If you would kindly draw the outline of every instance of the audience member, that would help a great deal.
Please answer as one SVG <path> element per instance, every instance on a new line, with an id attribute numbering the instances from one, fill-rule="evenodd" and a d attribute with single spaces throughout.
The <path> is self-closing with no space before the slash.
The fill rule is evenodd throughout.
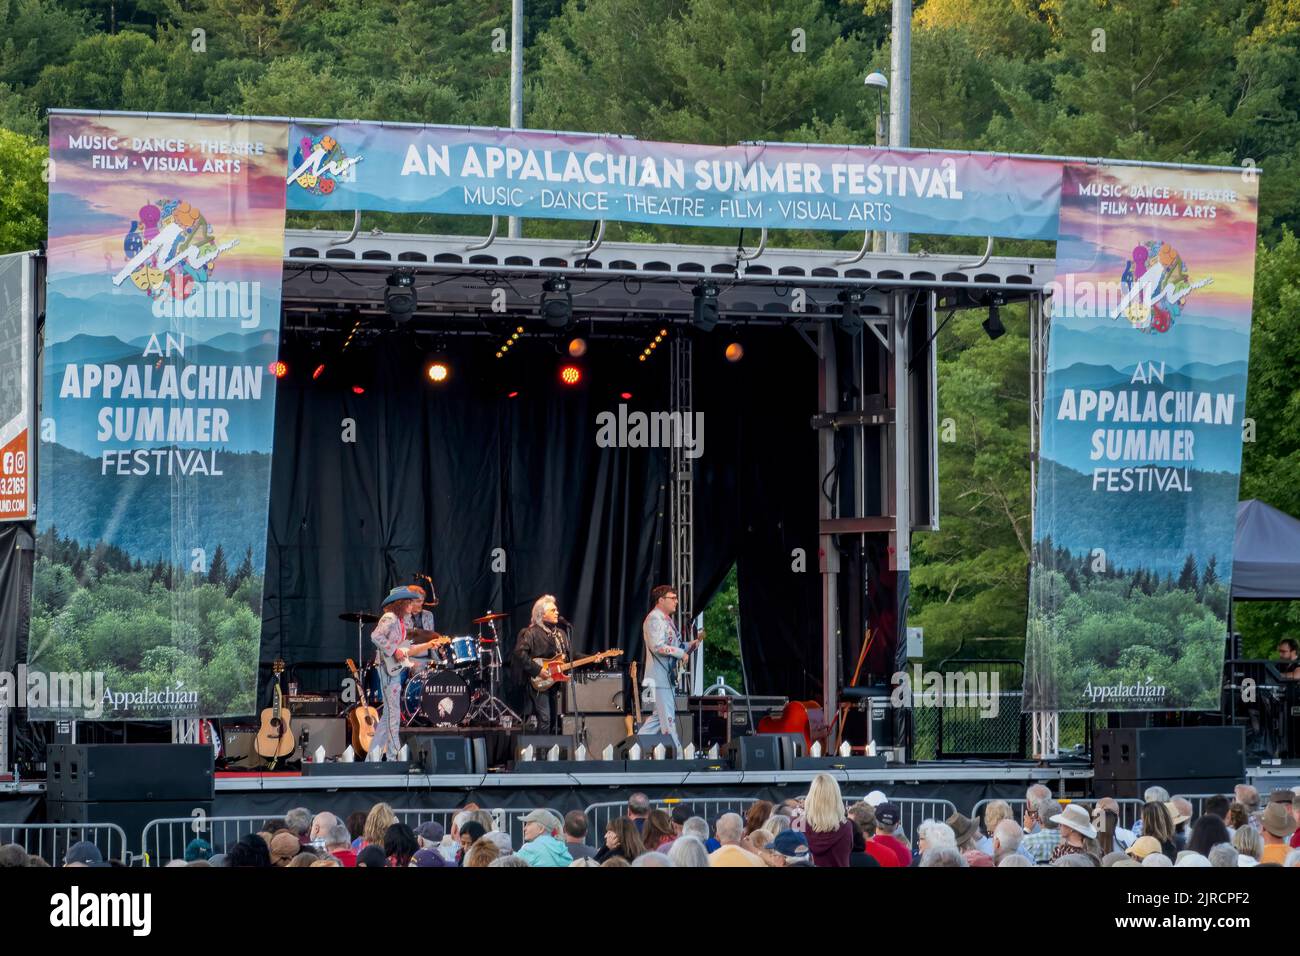
<path id="1" fill-rule="evenodd" d="M 565 815 L 563 826 L 563 841 L 572 860 L 594 857 L 597 851 L 585 843 L 588 830 L 586 814 L 580 810 L 573 810 Z"/>
<path id="2" fill-rule="evenodd" d="M 596 854 L 594 859 L 603 865 L 611 856 L 621 857 L 629 863 L 646 850 L 634 821 L 629 817 L 612 818 L 608 823 L 604 835 L 604 845 Z"/>
<path id="3" fill-rule="evenodd" d="M 744 832 L 744 822 L 738 813 L 726 813 L 718 819 L 715 829 L 720 846 L 709 857 L 710 867 L 744 867 L 765 866 L 763 860 L 740 845 Z"/>
<path id="4" fill-rule="evenodd" d="M 693 867 L 698 868 L 710 866 L 709 855 L 702 841 L 696 837 L 684 833 L 672 843 L 667 855 L 675 867 Z"/>
<path id="5" fill-rule="evenodd" d="M 567 845 L 556 836 L 564 826 L 549 810 L 539 809 L 531 812 L 523 818 L 523 838 L 525 842 L 517 854 L 531 867 L 566 867 L 574 860 Z"/>

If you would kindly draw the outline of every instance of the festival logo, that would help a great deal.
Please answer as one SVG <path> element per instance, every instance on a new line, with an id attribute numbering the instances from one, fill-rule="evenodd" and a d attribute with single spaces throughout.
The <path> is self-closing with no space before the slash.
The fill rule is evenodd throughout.
<path id="1" fill-rule="evenodd" d="M 1167 333 L 1181 315 L 1184 302 L 1190 293 L 1212 282 L 1212 277 L 1191 282 L 1182 256 L 1168 243 L 1160 241 L 1146 241 L 1135 246 L 1122 274 L 1120 283 L 1123 294 L 1112 318 L 1126 317 L 1134 329 L 1145 332 Z"/>
<path id="2" fill-rule="evenodd" d="M 313 195 L 328 195 L 334 192 L 338 183 L 355 181 L 354 167 L 363 157 L 348 157 L 341 146 L 333 136 L 326 134 L 315 138 L 306 135 L 301 138 L 292 160 L 293 170 L 286 180 L 286 184 L 295 184 Z"/>
<path id="3" fill-rule="evenodd" d="M 184 200 L 166 199 L 145 204 L 139 210 L 138 219 L 132 220 L 122 242 L 128 263 L 113 276 L 113 285 L 120 285 L 129 277 L 136 287 L 155 300 L 167 296 L 181 300 L 188 298 L 208 279 L 221 253 L 237 245 L 238 239 L 218 243 L 211 226 L 199 210 Z"/>

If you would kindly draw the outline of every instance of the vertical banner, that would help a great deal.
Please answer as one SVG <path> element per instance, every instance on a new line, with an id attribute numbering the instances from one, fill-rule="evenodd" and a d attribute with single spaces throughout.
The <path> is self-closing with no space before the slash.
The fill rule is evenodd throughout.
<path id="1" fill-rule="evenodd" d="M 34 473 L 31 428 L 34 368 L 32 253 L 18 253 L 0 257 L 0 521 L 29 520 L 33 499 L 31 480 Z"/>
<path id="2" fill-rule="evenodd" d="M 259 646 L 279 335 L 287 128 L 275 122 L 62 114 L 51 116 L 47 318 L 44 338 L 37 552 L 27 678 L 32 715 L 159 719 L 253 713 Z"/>
<path id="3" fill-rule="evenodd" d="M 1026 653 L 1028 709 L 1072 711 L 1214 709 L 1219 706 L 1242 446 L 1255 250 L 1257 184 L 1252 174 L 1120 166 L 1066 165 L 1063 176 L 1056 278 L 1051 288 L 1052 316 L 1044 394 Z"/>

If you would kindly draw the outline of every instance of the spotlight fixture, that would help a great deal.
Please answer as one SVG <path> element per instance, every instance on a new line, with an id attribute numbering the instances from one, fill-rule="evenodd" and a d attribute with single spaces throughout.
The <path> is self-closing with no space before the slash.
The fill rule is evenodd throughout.
<path id="1" fill-rule="evenodd" d="M 563 365 L 560 371 L 559 376 L 562 383 L 567 386 L 575 386 L 581 381 L 582 375 L 581 369 L 573 364 Z"/>
<path id="2" fill-rule="evenodd" d="M 633 397 L 633 393 L 628 391 L 624 391 L 620 393 L 620 398 L 624 401 L 630 401 Z"/>
<path id="3" fill-rule="evenodd" d="M 862 326 L 861 310 L 864 299 L 864 293 L 858 289 L 846 289 L 838 292 L 837 299 L 841 304 L 840 311 L 836 318 L 836 325 L 842 331 L 851 336 L 855 336 L 861 332 Z"/>
<path id="4" fill-rule="evenodd" d="M 445 383 L 448 379 L 450 375 L 450 367 L 447 362 L 440 360 L 436 360 L 428 364 L 426 371 L 426 376 L 431 383 L 438 385 Z"/>
<path id="5" fill-rule="evenodd" d="M 740 342 L 734 341 L 726 346 L 724 353 L 726 360 L 731 363 L 737 363 L 744 357 L 744 350 L 743 346 Z"/>
<path id="6" fill-rule="evenodd" d="M 989 298 L 989 309 L 987 318 L 980 324 L 988 336 L 990 340 L 995 340 L 1005 334 L 1006 329 L 1000 319 L 999 308 L 1006 303 L 1002 296 L 994 295 Z"/>
<path id="7" fill-rule="evenodd" d="M 508 353 L 511 346 L 516 345 L 521 336 L 524 332 L 524 326 L 520 325 L 514 328 L 513 332 L 509 333 L 506 339 L 499 348 L 495 351 L 495 357 L 499 359 L 503 358 Z"/>
<path id="8" fill-rule="evenodd" d="M 562 276 L 555 276 L 544 281 L 540 308 L 541 314 L 548 326 L 558 329 L 566 328 L 572 320 L 572 297 L 569 280 Z"/>
<path id="9" fill-rule="evenodd" d="M 702 332 L 711 332 L 718 322 L 719 318 L 719 289 L 715 282 L 701 280 L 695 284 L 692 290 L 693 300 L 693 323 Z"/>
<path id="10" fill-rule="evenodd" d="M 588 349 L 586 340 L 580 337 L 575 337 L 568 343 L 567 350 L 569 355 L 575 358 L 579 358 L 585 355 Z"/>
<path id="11" fill-rule="evenodd" d="M 312 373 L 312 380 L 318 380 L 326 372 L 326 365 L 323 363 L 316 366 Z"/>
<path id="12" fill-rule="evenodd" d="M 385 308 L 395 322 L 405 322 L 416 310 L 418 303 L 414 269 L 400 268 L 395 270 L 387 277 L 384 296 Z"/>
<path id="13" fill-rule="evenodd" d="M 288 373 L 288 365 L 282 361 L 274 361 L 269 364 L 268 369 L 275 378 L 282 379 L 286 377 Z"/>

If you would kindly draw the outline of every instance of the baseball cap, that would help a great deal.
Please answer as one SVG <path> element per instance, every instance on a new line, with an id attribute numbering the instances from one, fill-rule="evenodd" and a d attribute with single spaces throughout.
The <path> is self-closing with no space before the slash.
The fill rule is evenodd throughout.
<path id="1" fill-rule="evenodd" d="M 535 823 L 540 825 L 549 832 L 561 829 L 563 825 L 562 821 L 558 820 L 551 812 L 545 809 L 535 809 L 528 814 L 523 818 L 522 823 Z"/>
<path id="2" fill-rule="evenodd" d="M 415 831 L 418 836 L 426 841 L 433 843 L 440 842 L 442 839 L 445 831 L 441 824 L 432 821 L 428 821 L 420 825 Z"/>
<path id="3" fill-rule="evenodd" d="M 411 859 L 409 866 L 416 867 L 443 867 L 448 865 L 441 853 L 437 849 L 427 847 L 416 852 Z"/>
<path id="4" fill-rule="evenodd" d="M 864 798 L 864 802 L 876 808 L 881 804 L 887 802 L 888 798 L 882 791 L 874 790 Z"/>
<path id="5" fill-rule="evenodd" d="M 80 841 L 69 847 L 65 856 L 64 865 L 77 864 L 83 864 L 89 866 L 96 866 L 104 862 L 102 853 L 94 843 L 89 841 Z"/>
<path id="6" fill-rule="evenodd" d="M 875 805 L 875 816 L 877 823 L 886 826 L 895 826 L 899 822 L 900 816 L 900 811 L 897 805 L 887 801 Z"/>
<path id="7" fill-rule="evenodd" d="M 810 852 L 806 837 L 801 833 L 790 830 L 786 830 L 779 833 L 769 846 L 772 850 L 788 858 L 801 860 L 808 858 Z"/>

